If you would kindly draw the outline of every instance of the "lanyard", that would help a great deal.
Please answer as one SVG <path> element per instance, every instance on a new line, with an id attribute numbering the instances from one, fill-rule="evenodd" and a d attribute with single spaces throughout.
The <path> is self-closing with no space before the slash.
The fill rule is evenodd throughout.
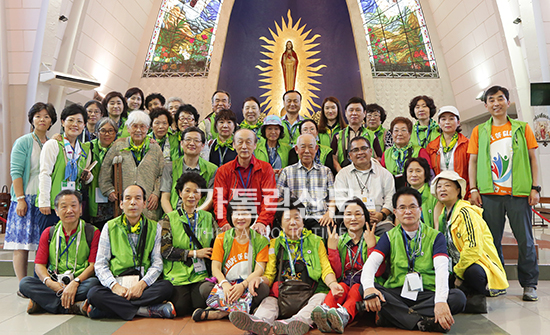
<path id="1" fill-rule="evenodd" d="M 403 154 L 403 155 L 402 159 L 399 159 L 399 156 L 396 160 L 396 162 L 398 166 L 398 170 L 397 173 L 403 173 L 403 166 L 409 155 L 409 150 L 413 148 L 408 148 Z"/>
<path id="2" fill-rule="evenodd" d="M 350 131 L 352 131 L 350 126 L 349 126 L 344 130 L 343 139 L 343 143 L 347 146 L 343 149 L 345 149 L 346 153 L 350 145 L 351 140 L 356 137 L 364 135 L 363 134 L 362 126 L 359 127 L 357 132 L 355 131 L 354 130 L 354 135 L 355 135 L 352 139 L 350 136 Z M 346 132 L 347 133 L 347 137 L 346 134 Z"/>
<path id="3" fill-rule="evenodd" d="M 38 143 L 41 150 L 42 150 L 43 146 L 43 144 L 36 134 L 34 132 L 32 133 L 31 133 L 34 140 Z M 50 140 L 49 139 L 46 135 L 46 140 Z"/>
<path id="4" fill-rule="evenodd" d="M 220 166 L 224 164 L 224 159 L 226 155 L 226 154 L 229 149 L 228 147 L 221 147 L 221 145 L 218 149 L 219 160 L 220 162 Z M 222 148 L 224 148 L 225 149 L 222 155 Z"/>
<path id="5" fill-rule="evenodd" d="M 366 180 L 364 184 L 363 184 L 361 180 L 358 176 L 359 172 L 355 171 L 355 176 L 358 183 L 361 191 L 361 195 L 363 195 L 363 191 L 366 189 L 367 190 L 367 194 L 369 194 L 368 184 L 372 173 L 372 168 L 368 173 L 367 179 Z"/>
<path id="6" fill-rule="evenodd" d="M 133 241 L 130 237 L 131 231 L 130 232 L 130 227 L 128 224 L 127 229 L 125 229 L 127 235 L 128 241 L 131 247 L 134 265 L 134 268 L 136 268 L 137 248 L 136 244 Z M 147 223 L 143 221 L 143 218 L 140 218 L 141 223 L 140 223 L 142 226 L 140 230 L 139 231 L 138 240 L 138 244 L 139 246 L 139 241 L 141 238 L 141 233 L 143 230 L 143 225 L 147 224 Z M 125 217 L 122 218 L 122 219 L 124 223 Z"/>
<path id="7" fill-rule="evenodd" d="M 191 229 L 194 235 L 196 236 L 195 231 L 197 227 L 198 223 L 198 215 L 196 211 L 195 211 L 193 215 L 194 221 L 194 226 L 192 225 L 189 217 L 185 211 L 184 212 L 183 207 L 182 205 L 182 209 L 187 219 L 187 223 Z M 193 243 L 191 236 L 190 238 L 190 248 L 196 249 L 197 246 Z"/>
<path id="8" fill-rule="evenodd" d="M 298 255 L 294 260 L 293 258 L 290 249 L 287 237 L 285 234 L 285 239 L 287 252 L 288 254 L 291 271 L 293 277 L 296 277 L 295 264 L 298 259 Z M 300 249 L 301 259 L 307 264 L 304 257 L 303 252 L 303 235 L 301 235 L 300 240 Z"/>
<path id="9" fill-rule="evenodd" d="M 82 219 L 79 224 L 79 230 L 78 234 L 73 237 L 69 242 L 69 243 L 60 255 L 59 250 L 61 242 L 62 242 L 61 238 L 65 238 L 60 235 L 63 229 L 62 225 L 58 230 L 57 235 L 57 239 L 58 243 L 56 243 L 56 260 L 55 269 L 57 273 L 58 267 L 58 260 L 63 254 L 67 253 L 66 260 L 66 265 L 69 269 L 68 262 L 69 252 L 69 248 L 76 239 L 76 250 L 74 264 L 72 272 L 76 271 L 77 261 L 78 257 L 78 253 L 81 237 L 82 231 L 84 228 Z"/>
<path id="10" fill-rule="evenodd" d="M 361 238 L 359 242 L 357 252 L 353 258 L 352 257 L 352 253 L 353 255 L 351 248 L 347 243 L 346 246 L 351 267 L 351 271 L 353 271 L 358 258 L 362 261 L 362 257 L 363 241 L 363 236 L 361 236 Z"/>
<path id="11" fill-rule="evenodd" d="M 411 238 L 409 243 L 407 241 L 409 238 L 404 229 L 401 228 L 407 256 L 408 260 L 409 269 L 409 273 L 414 272 L 414 265 L 416 257 L 421 254 L 421 250 L 422 248 L 421 244 L 422 240 L 421 232 L 421 225 L 419 225 L 419 228 L 415 237 L 414 238 L 414 245 L 414 249 L 410 250 L 410 244 L 413 240 Z"/>
<path id="12" fill-rule="evenodd" d="M 249 167 L 249 171 L 247 181 L 247 183 L 245 184 L 242 176 L 241 169 L 237 169 L 237 172 L 244 189 L 248 189 L 249 185 L 251 181 L 251 177 L 252 167 Z"/>
<path id="13" fill-rule="evenodd" d="M 421 141 L 420 139 L 419 130 L 419 124 L 416 124 L 416 132 L 418 144 L 419 146 L 424 147 L 426 142 L 429 138 L 431 130 L 431 120 L 429 124 L 427 127 L 427 133 L 425 139 Z"/>

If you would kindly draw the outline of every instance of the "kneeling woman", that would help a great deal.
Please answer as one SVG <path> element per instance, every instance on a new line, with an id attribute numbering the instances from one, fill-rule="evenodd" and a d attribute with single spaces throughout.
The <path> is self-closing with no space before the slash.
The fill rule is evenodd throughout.
<path id="1" fill-rule="evenodd" d="M 462 200 L 466 192 L 467 182 L 454 171 L 442 171 L 433 181 L 431 191 L 445 207 L 444 211 L 439 217 L 440 229 L 446 237 L 449 256 L 452 262 L 456 286 L 464 291 L 469 299 L 474 295 L 491 296 L 505 295 L 508 284 L 505 272 L 493 242 L 492 234 L 482 216 L 483 209 L 472 205 L 468 201 Z M 477 299 L 484 304 L 484 299 Z M 468 308 L 470 300 L 466 307 Z"/>
<path id="2" fill-rule="evenodd" d="M 330 232 L 327 243 L 329 260 L 337 278 L 339 278 L 339 285 L 344 289 L 344 294 L 339 297 L 333 296 L 332 292 L 329 292 L 322 305 L 315 307 L 311 317 L 321 332 L 330 332 L 335 331 L 342 334 L 345 326 L 354 319 L 356 312 L 356 303 L 363 300 L 359 291 L 360 285 L 361 271 L 368 256 L 376 245 L 378 238 L 374 235 L 376 224 L 371 227 L 365 223 L 370 222 L 369 213 L 364 203 L 359 198 L 354 198 L 344 203 L 343 222 L 348 231 L 339 237 L 335 226 Z M 384 272 L 386 266 L 382 265 L 378 271 L 377 276 Z"/>
<path id="3" fill-rule="evenodd" d="M 228 316 L 230 311 L 237 310 L 248 312 L 254 310 L 269 293 L 269 287 L 266 283 L 260 282 L 258 287 L 254 287 L 252 283 L 254 279 L 263 275 L 268 259 L 268 249 L 269 239 L 249 228 L 255 216 L 251 211 L 251 207 L 245 204 L 229 203 L 227 211 L 228 221 L 233 228 L 217 236 L 214 245 L 212 256 L 212 273 L 216 278 L 218 283 L 212 291 L 206 305 L 213 309 L 197 309 L 193 314 L 193 320 L 198 321 L 209 319 L 218 319 Z"/>
<path id="4" fill-rule="evenodd" d="M 295 198 L 291 198 L 289 203 L 278 209 L 276 214 L 281 223 L 283 232 L 276 238 L 271 240 L 269 258 L 266 270 L 263 276 L 253 279 L 249 285 L 256 287 L 263 282 L 273 285 L 271 295 L 263 300 L 254 315 L 236 311 L 230 313 L 230 320 L 236 327 L 257 334 L 268 335 L 272 327 L 275 334 L 306 334 L 313 323 L 311 316 L 312 310 L 323 302 L 329 289 L 336 298 L 343 294 L 343 289 L 338 283 L 330 265 L 322 238 L 305 229 L 302 217 L 300 213 L 305 211 L 305 207 Z M 285 320 L 275 321 L 279 316 Z"/>
<path id="5" fill-rule="evenodd" d="M 186 172 L 178 180 L 175 188 L 182 201 L 182 208 L 165 215 L 160 222 L 162 228 L 161 251 L 163 259 L 163 267 L 164 279 L 169 280 L 174 286 L 173 294 L 170 300 L 174 305 L 178 316 L 189 314 L 197 308 L 206 308 L 205 302 L 214 284 L 205 280 L 210 276 L 208 266 L 212 253 L 211 245 L 214 232 L 213 226 L 214 222 L 212 215 L 208 212 L 201 210 L 197 210 L 197 205 L 201 197 L 201 190 L 206 190 L 206 180 L 195 172 Z"/>

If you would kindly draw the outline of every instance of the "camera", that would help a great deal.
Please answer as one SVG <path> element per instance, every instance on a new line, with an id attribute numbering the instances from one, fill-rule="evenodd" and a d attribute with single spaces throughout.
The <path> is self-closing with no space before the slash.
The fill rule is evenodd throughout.
<path id="1" fill-rule="evenodd" d="M 71 270 L 67 270 L 65 273 L 57 275 L 57 279 L 58 283 L 62 284 L 63 286 L 67 286 L 74 278 L 74 276 Z"/>

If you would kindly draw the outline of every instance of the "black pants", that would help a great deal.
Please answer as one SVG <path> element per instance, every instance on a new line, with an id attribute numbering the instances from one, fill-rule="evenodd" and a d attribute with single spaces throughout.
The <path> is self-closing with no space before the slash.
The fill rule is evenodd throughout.
<path id="1" fill-rule="evenodd" d="M 474 263 L 466 269 L 463 275 L 463 283 L 459 288 L 467 295 L 481 294 L 488 296 L 490 295 L 487 286 L 488 281 L 487 276 L 483 268 L 479 265 Z M 454 281 L 456 277 L 453 275 L 448 278 L 453 281 L 450 285 L 450 287 L 454 287 Z"/>
<path id="2" fill-rule="evenodd" d="M 427 290 L 423 292 L 419 292 L 416 301 L 410 300 L 400 296 L 402 287 L 390 289 L 382 287 L 381 285 L 375 284 L 375 287 L 383 294 L 386 301 L 382 306 L 380 313 L 382 317 L 396 327 L 403 329 L 411 330 L 415 328 L 418 322 L 424 317 L 434 317 L 434 313 L 435 301 L 434 303 L 435 292 Z M 450 289 L 447 301 L 451 312 L 454 315 L 463 311 L 466 304 L 466 297 L 462 291 L 458 289 Z"/>
<path id="3" fill-rule="evenodd" d="M 163 280 L 159 280 L 144 290 L 141 297 L 135 300 L 128 300 L 112 292 L 109 288 L 102 286 L 95 286 L 90 289 L 88 293 L 88 300 L 90 304 L 109 315 L 114 317 L 117 316 L 128 321 L 132 320 L 138 311 L 139 307 L 159 304 L 169 299 L 172 295 L 173 287 L 169 281 Z"/>
<path id="4" fill-rule="evenodd" d="M 175 286 L 170 300 L 173 303 L 176 310 L 177 316 L 182 316 L 190 314 L 197 308 L 206 308 L 206 300 L 215 284 L 204 280 L 203 281 L 187 285 Z"/>

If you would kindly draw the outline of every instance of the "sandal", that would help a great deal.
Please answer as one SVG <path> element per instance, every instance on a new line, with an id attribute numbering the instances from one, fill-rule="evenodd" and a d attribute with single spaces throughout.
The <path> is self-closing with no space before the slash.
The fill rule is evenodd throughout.
<path id="1" fill-rule="evenodd" d="M 196 322 L 198 322 L 208 320 L 208 315 L 211 309 L 208 309 L 198 308 L 193 312 L 192 317 L 192 319 Z M 203 314 L 204 312 L 204 316 L 203 318 Z"/>

